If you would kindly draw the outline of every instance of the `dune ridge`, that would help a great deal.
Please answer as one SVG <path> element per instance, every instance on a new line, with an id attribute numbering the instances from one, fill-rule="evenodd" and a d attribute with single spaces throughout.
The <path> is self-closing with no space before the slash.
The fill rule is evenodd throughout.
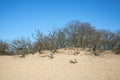
<path id="1" fill-rule="evenodd" d="M 44 51 L 44 54 L 40 54 L 36 53 L 35 55 L 30 54 L 25 57 L 26 58 L 21 58 L 18 56 L 0 56 L 0 80 L 120 80 L 120 56 L 118 55 L 112 54 L 112 52 L 108 51 L 104 52 L 105 54 L 106 55 L 99 56 L 95 56 L 87 54 L 84 54 L 89 52 L 85 51 L 80 51 L 80 54 L 75 55 L 71 54 L 74 53 L 74 50 L 67 50 L 59 49 L 53 56 L 55 57 L 52 59 L 50 59 L 48 55 L 51 53 L 48 51 Z M 74 64 L 68 62 L 71 60 L 74 60 L 75 58 L 77 61 L 78 62 Z"/>

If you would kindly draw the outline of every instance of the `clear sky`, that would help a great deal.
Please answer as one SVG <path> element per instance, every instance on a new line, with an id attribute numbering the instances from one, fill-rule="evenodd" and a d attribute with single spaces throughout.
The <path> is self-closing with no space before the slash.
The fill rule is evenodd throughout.
<path id="1" fill-rule="evenodd" d="M 6 40 L 10 40 L 21 37 L 21 36 L 28 37 L 33 33 L 35 29 L 40 29 L 40 31 L 46 34 L 50 30 L 54 27 L 62 27 L 67 23 L 70 21 L 74 20 L 78 20 L 82 22 L 88 22 L 98 29 L 108 29 L 112 31 L 114 31 L 118 29 L 120 29 L 120 0 L 0 0 L 0 39 Z"/>

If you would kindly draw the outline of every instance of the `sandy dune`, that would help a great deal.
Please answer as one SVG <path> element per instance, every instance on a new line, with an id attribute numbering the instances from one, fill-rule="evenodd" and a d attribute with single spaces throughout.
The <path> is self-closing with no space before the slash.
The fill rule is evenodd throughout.
<path id="1" fill-rule="evenodd" d="M 25 58 L 21 58 L 17 56 L 0 56 L 0 80 L 120 80 L 120 55 L 106 54 L 106 55 L 101 57 L 97 57 L 89 55 L 83 55 L 84 51 L 81 51 L 79 55 L 73 55 L 69 54 L 75 51 L 71 50 L 63 51 L 65 50 L 60 50 L 55 54 L 53 59 L 49 59 L 48 54 L 38 55 L 40 54 L 31 55 L 31 54 L 26 56 Z M 74 64 L 68 62 L 72 59 L 77 59 L 78 63 Z M 45 53 L 49 53 L 47 50 Z"/>

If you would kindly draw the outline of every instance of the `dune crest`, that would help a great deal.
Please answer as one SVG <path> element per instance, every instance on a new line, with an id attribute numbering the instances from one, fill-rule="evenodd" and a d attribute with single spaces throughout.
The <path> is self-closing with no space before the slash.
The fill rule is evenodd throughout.
<path id="1" fill-rule="evenodd" d="M 31 54 L 27 55 L 25 58 L 21 58 L 17 56 L 0 56 L 0 80 L 120 80 L 120 56 L 118 55 L 111 54 L 111 52 L 109 51 L 103 53 L 107 53 L 102 57 L 98 56 L 94 56 L 86 54 L 84 54 L 89 52 L 85 51 L 80 51 L 80 54 L 74 55 L 74 50 L 69 50 L 59 49 L 52 57 L 54 56 L 53 60 L 52 58 L 51 60 L 49 56 L 50 52 L 48 51 L 44 51 L 44 54 L 39 54 L 37 53 L 33 55 Z M 69 64 L 72 63 L 74 64 Z"/>

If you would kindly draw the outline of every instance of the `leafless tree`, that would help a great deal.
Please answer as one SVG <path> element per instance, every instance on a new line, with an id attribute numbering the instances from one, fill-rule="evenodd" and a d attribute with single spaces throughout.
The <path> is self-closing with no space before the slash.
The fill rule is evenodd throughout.
<path id="1" fill-rule="evenodd" d="M 58 48 L 64 48 L 66 44 L 66 37 L 65 33 L 63 29 L 58 29 L 57 34 L 56 32 L 57 42 Z"/>
<path id="2" fill-rule="evenodd" d="M 38 30 L 36 30 L 34 35 L 33 36 L 34 40 L 35 38 L 34 47 L 35 51 L 40 53 L 41 55 L 43 48 L 43 40 L 44 36 L 43 33 Z"/>
<path id="3" fill-rule="evenodd" d="M 0 53 L 1 55 L 5 55 L 8 54 L 9 46 L 9 45 L 6 41 L 0 40 Z"/>
<path id="4" fill-rule="evenodd" d="M 20 57 L 24 56 L 23 57 L 27 54 L 31 53 L 32 51 L 31 47 L 31 43 L 30 39 L 27 39 L 23 37 L 19 39 L 14 39 L 12 42 L 12 46 L 15 51 L 16 55 L 17 54 L 23 55 Z"/>
<path id="5" fill-rule="evenodd" d="M 113 52 L 114 50 L 116 54 L 120 54 L 120 29 L 118 30 L 117 30 L 115 35 L 115 39 L 113 43 L 114 43 L 114 45 Z"/>
<path id="6" fill-rule="evenodd" d="M 54 30 L 50 32 L 48 36 L 49 36 L 49 41 L 50 45 L 49 43 L 49 48 L 52 52 L 56 52 L 57 48 L 58 50 L 58 46 L 57 43 L 58 45 L 57 38 L 57 34 L 56 30 Z"/>

